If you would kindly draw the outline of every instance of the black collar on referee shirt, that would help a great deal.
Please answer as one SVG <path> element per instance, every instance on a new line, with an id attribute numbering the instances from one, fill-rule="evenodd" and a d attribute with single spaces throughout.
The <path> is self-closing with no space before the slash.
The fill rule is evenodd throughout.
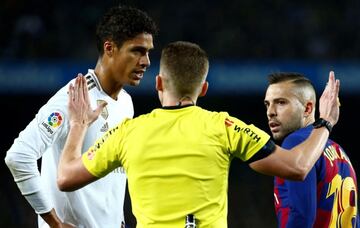
<path id="1" fill-rule="evenodd" d="M 194 104 L 188 104 L 181 106 L 177 105 L 173 106 L 163 106 L 162 109 L 178 109 L 187 107 L 192 106 L 194 106 Z"/>

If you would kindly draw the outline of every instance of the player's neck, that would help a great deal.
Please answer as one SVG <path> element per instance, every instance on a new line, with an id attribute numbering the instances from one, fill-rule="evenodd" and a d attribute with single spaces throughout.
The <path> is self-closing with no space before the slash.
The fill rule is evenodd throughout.
<path id="1" fill-rule="evenodd" d="M 109 96 L 115 100 L 117 100 L 119 92 L 120 92 L 123 87 L 123 85 L 118 83 L 114 83 L 111 79 L 110 77 L 106 77 L 106 73 L 103 71 L 100 70 L 102 69 L 95 68 L 95 74 L 98 79 L 100 85 L 103 91 Z"/>
<path id="2" fill-rule="evenodd" d="M 163 107 L 175 106 L 179 106 L 179 107 L 183 106 L 196 105 L 196 100 L 195 100 L 188 96 L 185 96 L 180 98 L 176 97 L 164 97 L 162 104 Z"/>
<path id="3" fill-rule="evenodd" d="M 306 127 L 310 125 L 314 122 L 315 122 L 315 117 L 313 116 L 309 117 L 308 117 L 305 121 L 303 125 L 303 127 Z"/>

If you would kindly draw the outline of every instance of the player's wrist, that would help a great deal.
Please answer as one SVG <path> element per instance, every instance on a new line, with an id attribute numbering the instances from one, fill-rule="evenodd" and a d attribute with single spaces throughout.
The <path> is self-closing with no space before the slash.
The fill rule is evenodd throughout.
<path id="1" fill-rule="evenodd" d="M 323 118 L 320 118 L 318 119 L 312 124 L 315 129 L 318 128 L 325 127 L 329 132 L 330 133 L 331 133 L 333 126 L 330 121 L 327 121 L 327 120 Z"/>
<path id="2" fill-rule="evenodd" d="M 85 130 L 88 126 L 89 125 L 83 122 L 77 121 L 70 121 L 70 127 L 74 129 L 74 128 L 83 129 L 85 128 Z"/>
<path id="3" fill-rule="evenodd" d="M 57 215 L 54 209 L 53 209 L 49 212 L 48 212 L 41 214 L 40 215 L 44 220 L 50 227 L 61 227 L 62 222 L 61 221 L 59 217 Z"/>

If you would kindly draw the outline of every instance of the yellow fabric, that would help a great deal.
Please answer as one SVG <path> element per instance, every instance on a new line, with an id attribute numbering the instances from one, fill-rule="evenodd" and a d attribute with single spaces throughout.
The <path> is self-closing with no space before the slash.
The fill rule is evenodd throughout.
<path id="1" fill-rule="evenodd" d="M 224 112 L 211 112 L 195 106 L 176 109 L 155 109 L 150 113 L 131 120 L 126 120 L 110 131 L 83 155 L 83 163 L 90 173 L 98 177 L 102 177 L 120 165 L 124 167 L 128 177 L 130 195 L 132 202 L 133 212 L 137 220 L 137 228 L 173 228 L 184 227 L 186 214 L 194 214 L 200 228 L 218 228 L 227 227 L 227 197 L 229 166 L 233 157 L 237 157 L 244 161 L 250 158 L 263 147 L 270 137 L 268 134 L 252 125 L 248 125 Z"/>

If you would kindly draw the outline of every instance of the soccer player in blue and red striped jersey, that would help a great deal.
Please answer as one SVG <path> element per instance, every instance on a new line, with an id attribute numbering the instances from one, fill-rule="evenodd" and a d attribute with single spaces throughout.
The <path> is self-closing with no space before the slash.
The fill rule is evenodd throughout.
<path id="1" fill-rule="evenodd" d="M 278 227 L 282 228 L 333 227 L 359 227 L 359 214 L 357 206 L 357 199 L 358 195 L 356 175 L 353 167 L 348 156 L 340 145 L 329 139 L 324 148 L 322 156 L 318 160 L 307 176 L 303 181 L 289 181 L 275 176 L 274 194 L 275 208 L 278 221 Z M 290 149 L 298 145 L 307 139 L 313 129 L 325 125 L 331 132 L 331 125 L 327 125 L 326 121 L 315 121 L 316 94 L 312 83 L 304 75 L 297 73 L 292 73 L 282 72 L 269 75 L 269 85 L 267 89 L 264 102 L 266 107 L 269 126 L 274 139 L 282 142 L 282 148 Z"/>

